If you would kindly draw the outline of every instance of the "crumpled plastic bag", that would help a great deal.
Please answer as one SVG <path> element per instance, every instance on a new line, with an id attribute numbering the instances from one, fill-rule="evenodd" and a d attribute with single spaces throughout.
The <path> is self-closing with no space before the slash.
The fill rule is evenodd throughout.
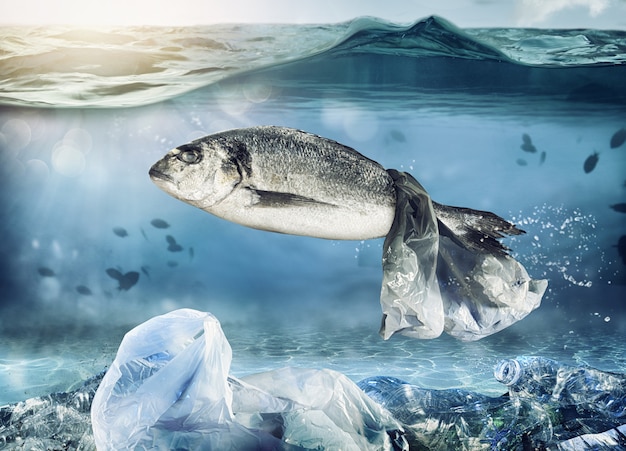
<path id="1" fill-rule="evenodd" d="M 238 379 L 228 375 L 233 354 L 217 319 L 211 314 L 188 309 L 181 309 L 149 320 L 127 333 L 110 368 L 105 375 L 94 397 L 91 412 L 95 443 L 99 450 L 141 449 L 171 450 L 176 449 L 235 450 L 252 449 L 301 450 L 305 449 L 398 450 L 408 449 L 401 426 L 389 413 L 366 395 L 346 376 L 330 370 L 287 368 Z"/>
<path id="2" fill-rule="evenodd" d="M 439 234 L 437 220 L 430 197 L 421 185 L 409 174 L 396 171 L 388 171 L 393 178 L 396 186 L 396 212 L 392 227 L 385 240 L 383 248 L 383 279 L 380 299 L 383 315 L 380 333 L 385 340 L 397 333 L 415 338 L 437 338 L 443 331 L 463 341 L 477 340 L 501 330 L 520 320 L 540 305 L 541 299 L 547 287 L 547 281 L 531 279 L 523 266 L 509 255 L 469 251 L 448 237 Z"/>

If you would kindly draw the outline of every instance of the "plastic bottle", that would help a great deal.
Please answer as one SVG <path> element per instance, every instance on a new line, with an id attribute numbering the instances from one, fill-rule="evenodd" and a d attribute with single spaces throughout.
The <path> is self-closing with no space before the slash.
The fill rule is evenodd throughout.
<path id="1" fill-rule="evenodd" d="M 552 427 L 550 415 L 544 410 L 540 404 L 529 399 L 510 399 L 506 397 L 490 397 L 463 389 L 434 390 L 422 388 L 391 377 L 380 376 L 365 379 L 357 384 L 367 394 L 388 410 L 394 417 L 404 425 L 411 450 L 471 450 L 478 449 L 501 450 L 530 449 L 530 446 L 540 448 L 552 439 Z"/>
<path id="2" fill-rule="evenodd" d="M 494 369 L 494 376 L 500 382 L 508 386 L 509 394 L 513 397 L 533 398 L 541 402 L 548 402 L 565 406 L 575 406 L 579 412 L 585 411 L 592 414 L 614 419 L 626 419 L 626 375 L 618 373 L 604 371 L 586 366 L 575 366 L 563 364 L 547 358 L 531 356 L 523 356 L 499 362 Z"/>

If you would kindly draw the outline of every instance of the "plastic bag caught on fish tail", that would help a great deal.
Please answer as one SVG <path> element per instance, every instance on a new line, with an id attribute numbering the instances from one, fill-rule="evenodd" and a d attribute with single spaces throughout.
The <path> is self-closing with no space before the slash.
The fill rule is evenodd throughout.
<path id="1" fill-rule="evenodd" d="M 505 254 L 492 254 L 480 252 L 470 252 L 448 237 L 440 236 L 439 245 L 439 256 L 437 264 L 437 274 L 444 307 L 445 323 L 444 328 L 445 332 L 463 341 L 474 341 L 502 330 L 522 319 L 539 306 L 543 295 L 547 287 L 547 280 L 532 280 L 523 266 L 513 258 Z"/>
<path id="2" fill-rule="evenodd" d="M 438 221 L 430 199 L 423 187 L 410 174 L 387 170 L 395 184 L 397 200 L 394 221 L 383 247 L 383 280 L 381 294 L 383 317 L 380 333 L 386 340 L 395 333 L 417 338 L 434 338 L 445 332 L 463 341 L 473 341 L 495 333 L 522 319 L 540 305 L 541 299 L 547 287 L 547 280 L 532 280 L 523 266 L 504 252 L 497 249 L 490 252 L 468 248 L 448 230 L 448 235 L 439 235 Z"/>
<path id="3" fill-rule="evenodd" d="M 439 235 L 436 216 L 429 196 L 421 185 L 409 174 L 391 170 L 387 170 L 396 185 L 396 208 L 394 222 L 385 240 L 383 248 L 383 278 L 380 299 L 383 315 L 380 333 L 384 339 L 389 339 L 395 332 L 415 338 L 425 339 L 438 337 L 444 329 L 444 310 L 436 273 Z"/>

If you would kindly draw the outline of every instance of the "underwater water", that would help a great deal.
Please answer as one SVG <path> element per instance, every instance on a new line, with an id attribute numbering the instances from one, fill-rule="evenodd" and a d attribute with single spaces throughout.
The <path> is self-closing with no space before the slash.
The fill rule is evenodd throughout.
<path id="1" fill-rule="evenodd" d="M 369 18 L 338 25 L 209 26 L 186 29 L 135 28 L 94 31 L 46 28 L 3 28 L 0 52 L 0 212 L 0 270 L 0 406 L 76 388 L 110 364 L 125 332 L 152 317 L 184 306 L 215 314 L 233 350 L 232 374 L 238 377 L 288 366 L 334 369 L 354 380 L 385 374 L 431 389 L 462 388 L 496 396 L 506 391 L 492 376 L 497 361 L 525 354 L 539 355 L 570 364 L 587 364 L 607 371 L 626 372 L 626 145 L 621 131 L 626 123 L 626 32 L 589 30 L 488 29 L 460 30 L 442 19 L 429 18 L 407 28 Z M 169 197 L 152 184 L 147 174 L 150 166 L 172 148 L 206 134 L 232 128 L 271 124 L 297 128 L 339 141 L 387 167 L 410 172 L 437 202 L 492 211 L 516 223 L 528 233 L 505 241 L 533 278 L 547 278 L 550 284 L 540 307 L 519 323 L 477 342 L 463 343 L 446 336 L 422 341 L 403 337 L 379 338 L 382 241 L 331 241 L 269 233 L 231 224 Z M 4 434 L 0 447 L 19 446 L 14 436 Z"/>

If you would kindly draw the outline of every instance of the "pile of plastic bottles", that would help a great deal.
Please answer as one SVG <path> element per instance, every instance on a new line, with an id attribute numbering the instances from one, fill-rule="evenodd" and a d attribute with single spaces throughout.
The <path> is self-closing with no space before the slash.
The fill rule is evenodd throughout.
<path id="1" fill-rule="evenodd" d="M 403 425 L 411 450 L 472 450 L 476 449 L 507 450 L 553 449 L 568 450 L 626 449 L 626 375 L 602 371 L 589 367 L 569 366 L 546 358 L 521 356 L 515 359 L 500 361 L 493 372 L 497 380 L 508 386 L 508 393 L 500 397 L 490 397 L 462 389 L 439 390 L 426 389 L 406 383 L 396 378 L 380 376 L 364 379 L 358 383 L 359 387 L 386 409 Z"/>

